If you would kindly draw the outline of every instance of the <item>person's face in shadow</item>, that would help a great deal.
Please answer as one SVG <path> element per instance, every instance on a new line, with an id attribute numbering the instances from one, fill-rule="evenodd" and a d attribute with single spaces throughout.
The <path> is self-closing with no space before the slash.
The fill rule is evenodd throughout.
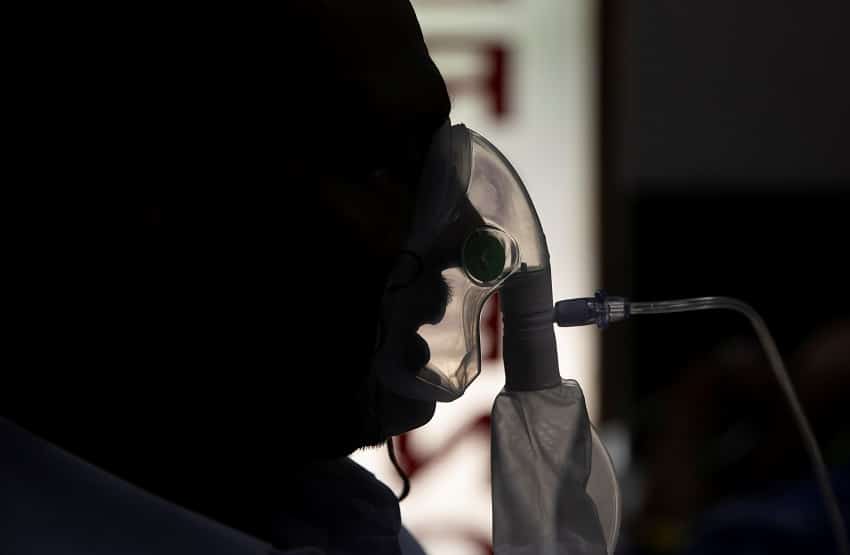
<path id="1" fill-rule="evenodd" d="M 388 372 L 402 379 L 412 378 L 429 363 L 431 353 L 427 344 L 417 332 L 425 324 L 437 325 L 444 316 L 452 292 L 443 274 L 444 269 L 461 267 L 461 246 L 469 233 L 485 223 L 462 191 L 445 210 L 448 222 L 437 229 L 427 252 L 412 252 L 408 239 L 419 231 L 412 228 L 418 195 L 428 195 L 428 183 L 417 183 L 418 175 L 400 172 L 380 171 L 368 176 L 363 183 L 347 183 L 325 178 L 321 192 L 330 214 L 339 229 L 326 244 L 341 257 L 356 252 L 361 260 L 350 262 L 357 267 L 357 276 L 372 283 L 362 283 L 349 303 L 360 303 L 357 325 L 362 331 L 374 330 L 374 357 L 364 380 L 370 397 L 363 402 L 374 412 L 363 414 L 378 421 L 368 443 L 378 443 L 390 435 L 396 435 L 426 423 L 434 413 L 434 402 L 414 400 L 383 380 Z"/>
<path id="2" fill-rule="evenodd" d="M 303 303 L 296 317 L 301 324 L 295 337 L 297 351 L 311 353 L 309 368 L 297 377 L 307 394 L 292 400 L 286 411 L 303 416 L 305 434 L 327 438 L 318 446 L 332 455 L 383 442 L 390 436 L 418 426 L 430 420 L 435 404 L 418 402 L 392 394 L 376 380 L 369 367 L 381 338 L 381 305 L 391 268 L 397 263 L 410 227 L 422 165 L 434 132 L 449 118 L 450 104 L 445 82 L 430 57 L 411 4 L 404 2 L 339 5 L 311 4 L 311 15 L 302 21 L 313 37 L 309 46 L 322 53 L 303 74 L 294 75 L 288 87 L 296 92 L 295 109 L 288 111 L 282 134 L 297 138 L 287 163 L 297 174 L 282 185 L 286 191 L 308 191 L 309 203 L 290 202 L 286 213 L 302 228 L 294 240 L 304 247 L 303 256 L 291 257 L 295 282 L 292 303 Z"/>

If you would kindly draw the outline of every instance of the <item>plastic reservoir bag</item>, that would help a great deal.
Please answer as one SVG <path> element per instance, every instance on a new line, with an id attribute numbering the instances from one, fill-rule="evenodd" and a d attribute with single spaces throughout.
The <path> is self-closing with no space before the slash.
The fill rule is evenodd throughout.
<path id="1" fill-rule="evenodd" d="M 559 386 L 537 391 L 502 391 L 496 398 L 492 413 L 492 445 L 491 449 L 494 551 L 496 555 L 604 555 L 613 553 L 619 529 L 620 495 L 611 459 L 590 423 L 582 390 L 575 380 L 565 380 Z"/>

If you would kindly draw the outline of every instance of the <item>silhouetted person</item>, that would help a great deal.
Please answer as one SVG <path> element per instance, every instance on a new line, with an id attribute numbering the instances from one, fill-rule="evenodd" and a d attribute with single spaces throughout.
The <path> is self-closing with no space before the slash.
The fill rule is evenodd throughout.
<path id="1" fill-rule="evenodd" d="M 415 15 L 407 1 L 385 0 L 378 2 L 303 2 L 274 13 L 232 7 L 225 11 L 102 14 L 68 22 L 68 33 L 52 42 L 46 57 L 57 62 L 32 113 L 34 173 L 62 187 L 20 208 L 7 264 L 9 345 L 0 392 L 0 505 L 0 553 L 155 553 L 174 531 L 138 507 L 148 506 L 98 473 L 89 464 L 168 501 L 271 544 L 283 551 L 314 547 L 322 553 L 398 553 L 403 536 L 394 494 L 344 456 L 428 422 L 435 405 L 403 399 L 384 389 L 370 372 L 370 358 L 381 337 L 379 307 L 388 273 L 402 249 L 424 156 L 432 134 L 449 116 L 446 86 L 427 53 Z M 37 437 L 81 459 L 72 461 Z M 137 538 L 131 531 L 134 518 L 143 527 Z"/>

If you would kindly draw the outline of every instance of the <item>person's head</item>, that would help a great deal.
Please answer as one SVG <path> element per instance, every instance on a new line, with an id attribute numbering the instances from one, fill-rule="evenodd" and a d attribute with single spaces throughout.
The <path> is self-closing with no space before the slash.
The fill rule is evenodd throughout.
<path id="1" fill-rule="evenodd" d="M 311 41 L 303 46 L 307 64 L 295 64 L 299 71 L 288 68 L 288 87 L 297 89 L 288 101 L 280 131 L 287 139 L 281 147 L 286 166 L 285 179 L 254 196 L 225 197 L 216 212 L 201 214 L 197 241 L 214 247 L 213 258 L 230 267 L 216 278 L 218 292 L 202 298 L 219 297 L 221 304 L 235 300 L 234 312 L 214 343 L 238 345 L 232 361 L 250 375 L 253 358 L 263 371 L 254 382 L 260 389 L 279 382 L 285 390 L 259 393 L 283 420 L 287 435 L 316 454 L 340 455 L 362 446 L 381 443 L 389 437 L 426 423 L 435 405 L 398 397 L 382 386 L 369 366 L 382 335 L 380 309 L 389 271 L 402 252 L 410 223 L 422 165 L 433 134 L 448 119 L 449 101 L 445 83 L 429 55 L 413 11 L 407 0 L 373 3 L 317 3 L 301 12 Z M 175 211 L 175 222 L 196 216 L 190 204 Z M 424 361 L 412 359 L 401 372 L 415 372 Z M 437 294 L 426 301 L 438 312 L 443 299 Z M 190 273 L 203 266 L 190 261 L 186 266 Z M 169 215 L 163 212 L 163 229 L 168 233 Z"/>
<path id="2" fill-rule="evenodd" d="M 329 450 L 344 452 L 363 445 L 373 445 L 429 421 L 435 404 L 401 398 L 383 387 L 371 367 L 372 357 L 383 338 L 381 304 L 390 270 L 403 254 L 424 159 L 434 133 L 449 117 L 449 101 L 445 83 L 429 55 L 412 8 L 406 0 L 363 4 L 344 3 L 331 7 L 318 2 L 311 13 L 313 46 L 320 54 L 306 73 L 312 77 L 298 95 L 316 116 L 305 118 L 304 140 L 298 144 L 293 165 L 316 196 L 315 220 L 296 218 L 306 224 L 303 239 L 309 263 L 297 265 L 305 272 L 296 279 L 298 299 L 311 299 L 297 312 L 314 349 L 304 353 L 312 369 L 304 377 L 305 388 L 312 388 L 310 410 L 306 411 Z M 424 362 L 412 357 L 397 371 L 415 373 Z M 438 311 L 445 298 L 436 293 L 427 300 L 431 311 Z"/>
<path id="3" fill-rule="evenodd" d="M 71 68 L 74 86 L 55 89 L 58 103 L 45 103 L 35 169 L 67 186 L 61 201 L 36 202 L 21 226 L 20 258 L 14 258 L 20 343 L 34 367 L 55 369 L 44 379 L 58 400 L 77 411 L 80 399 L 94 398 L 111 406 L 97 409 L 132 415 L 141 430 L 150 419 L 172 419 L 175 430 L 229 440 L 276 442 L 318 456 L 341 455 L 427 422 L 435 406 L 390 395 L 371 375 L 370 361 L 379 338 L 379 309 L 389 270 L 403 248 L 423 159 L 432 136 L 449 115 L 446 85 L 428 54 L 415 14 L 407 0 L 365 2 L 289 2 L 283 14 L 204 12 L 144 20 L 141 15 L 108 36 L 96 29 Z M 10 391 L 41 391 L 34 373 L 18 373 Z"/>

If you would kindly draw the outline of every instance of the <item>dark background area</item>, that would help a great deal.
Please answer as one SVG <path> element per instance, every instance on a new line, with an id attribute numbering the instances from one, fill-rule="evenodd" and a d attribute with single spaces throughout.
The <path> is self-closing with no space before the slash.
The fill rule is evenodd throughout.
<path id="1" fill-rule="evenodd" d="M 604 286 L 638 301 L 724 294 L 745 300 L 759 310 L 773 332 L 801 393 L 831 467 L 847 468 L 848 403 L 846 346 L 850 338 L 840 323 L 850 317 L 848 253 L 850 218 L 850 2 L 778 3 L 760 0 L 752 2 L 604 2 L 600 20 L 602 98 L 600 106 Z M 623 422 L 630 431 L 634 462 L 630 478 L 639 484 L 641 503 L 627 516 L 623 552 L 682 553 L 700 541 L 697 531 L 707 512 L 760 492 L 773 491 L 811 476 L 797 432 L 745 318 L 721 312 L 645 317 L 603 334 L 603 422 Z M 803 353 L 824 352 L 830 369 L 822 380 Z M 693 477 L 665 459 L 705 462 Z M 768 547 L 773 530 L 759 532 Z M 764 512 L 769 523 L 780 506 Z M 819 511 L 799 501 L 797 509 Z M 670 449 L 669 457 L 659 456 L 658 448 Z M 736 542 L 721 545 L 734 554 Z M 830 389 L 827 397 L 809 391 Z"/>

